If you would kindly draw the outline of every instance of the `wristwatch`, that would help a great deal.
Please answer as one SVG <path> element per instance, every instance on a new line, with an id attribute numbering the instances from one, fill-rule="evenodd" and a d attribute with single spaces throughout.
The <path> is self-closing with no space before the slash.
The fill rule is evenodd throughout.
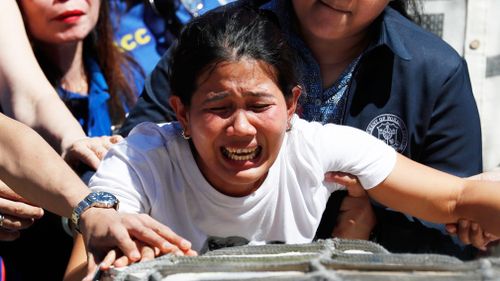
<path id="1" fill-rule="evenodd" d="M 81 215 L 88 209 L 92 207 L 105 208 L 113 208 L 118 211 L 119 200 L 112 194 L 107 192 L 92 192 L 84 198 L 74 209 L 71 216 L 71 222 L 77 231 L 80 232 L 79 224 Z"/>

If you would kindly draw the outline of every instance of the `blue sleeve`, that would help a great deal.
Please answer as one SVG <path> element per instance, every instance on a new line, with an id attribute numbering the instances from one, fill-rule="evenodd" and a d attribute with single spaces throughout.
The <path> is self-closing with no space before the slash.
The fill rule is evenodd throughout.
<path id="1" fill-rule="evenodd" d="M 478 112 L 472 91 L 466 63 L 463 59 L 440 85 L 436 83 L 433 90 L 437 95 L 431 106 L 419 108 L 417 114 L 429 116 L 429 122 L 416 128 L 425 132 L 422 139 L 417 141 L 421 145 L 415 145 L 409 155 L 414 160 L 431 167 L 462 177 L 471 176 L 482 171 L 482 151 L 480 122 Z M 375 206 L 374 210 L 377 218 L 377 225 L 373 232 L 376 241 L 392 252 L 410 252 L 414 253 L 429 252 L 451 255 L 464 259 L 472 259 L 477 251 L 471 246 L 464 247 L 459 243 L 440 231 L 444 228 L 437 224 L 432 224 L 416 219 L 410 220 L 403 214 Z M 410 142 L 416 142 L 414 138 Z"/>
<path id="2" fill-rule="evenodd" d="M 422 154 L 416 160 L 421 163 L 452 174 L 463 177 L 476 174 L 482 172 L 482 156 L 481 129 L 479 115 L 472 90 L 466 62 L 462 59 L 457 69 L 452 75 L 442 86 L 440 90 L 441 94 L 437 98 L 431 113 L 429 126 L 425 138 Z"/>
<path id="3" fill-rule="evenodd" d="M 148 122 L 161 123 L 176 120 L 175 114 L 169 103 L 169 98 L 171 94 L 167 72 L 168 74 L 170 52 L 171 47 L 164 55 L 151 74 L 147 77 L 143 91 L 136 104 L 131 110 L 119 132 L 123 136 L 127 136 L 131 129 L 140 123 L 148 121 Z"/>

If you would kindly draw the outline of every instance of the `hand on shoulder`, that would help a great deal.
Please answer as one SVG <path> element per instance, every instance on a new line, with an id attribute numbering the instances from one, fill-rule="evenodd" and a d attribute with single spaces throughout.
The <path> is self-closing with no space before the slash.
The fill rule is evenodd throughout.
<path id="1" fill-rule="evenodd" d="M 112 136 L 93 137 L 91 138 L 89 137 L 81 139 L 75 141 L 65 148 L 62 154 L 63 157 L 70 166 L 75 167 L 80 163 L 87 165 L 92 169 L 96 170 L 100 162 L 111 147 L 113 145 L 121 141 L 124 138 L 118 135 L 114 135 Z"/>

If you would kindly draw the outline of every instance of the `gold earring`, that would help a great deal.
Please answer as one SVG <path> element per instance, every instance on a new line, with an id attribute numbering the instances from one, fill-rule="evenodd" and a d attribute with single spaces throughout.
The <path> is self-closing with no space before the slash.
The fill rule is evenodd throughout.
<path id="1" fill-rule="evenodd" d="M 191 136 L 186 134 L 184 130 L 184 128 L 181 133 L 182 137 L 186 140 L 188 140 L 192 137 Z"/>

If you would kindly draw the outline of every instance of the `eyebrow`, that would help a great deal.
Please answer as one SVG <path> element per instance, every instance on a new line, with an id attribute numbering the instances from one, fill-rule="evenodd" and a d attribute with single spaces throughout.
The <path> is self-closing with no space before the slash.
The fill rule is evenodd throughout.
<path id="1" fill-rule="evenodd" d="M 210 92 L 207 94 L 207 98 L 202 102 L 203 105 L 208 103 L 217 101 L 225 98 L 230 95 L 229 94 L 227 91 L 222 91 L 224 92 Z"/>
<path id="2" fill-rule="evenodd" d="M 211 92 L 207 94 L 207 98 L 201 104 L 205 104 L 218 101 L 223 99 L 230 95 L 227 91 L 222 91 L 224 92 Z M 274 95 L 266 93 L 260 92 L 247 92 L 242 95 L 244 96 L 261 97 L 270 98 L 274 98 Z"/>

